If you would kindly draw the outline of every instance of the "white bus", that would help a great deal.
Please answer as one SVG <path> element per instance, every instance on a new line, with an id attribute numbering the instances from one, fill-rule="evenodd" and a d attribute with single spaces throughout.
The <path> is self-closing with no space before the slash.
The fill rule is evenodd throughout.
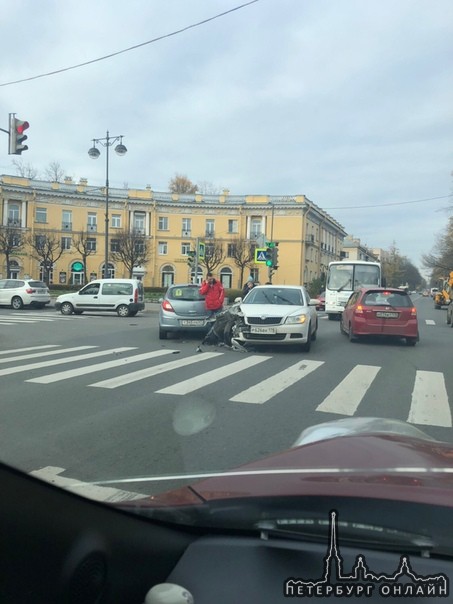
<path id="1" fill-rule="evenodd" d="M 349 260 L 339 261 L 329 263 L 326 282 L 325 305 L 325 309 L 330 320 L 340 317 L 344 307 L 352 292 L 357 288 L 370 286 L 372 287 L 381 286 L 381 267 L 380 263 L 376 262 Z"/>

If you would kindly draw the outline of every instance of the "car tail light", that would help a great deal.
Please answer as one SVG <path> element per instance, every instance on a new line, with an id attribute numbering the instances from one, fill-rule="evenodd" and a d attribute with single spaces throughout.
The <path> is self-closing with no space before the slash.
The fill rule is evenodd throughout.
<path id="1" fill-rule="evenodd" d="M 175 312 L 172 306 L 168 300 L 164 300 L 162 303 L 162 307 L 164 311 L 165 310 L 171 312 Z"/>
<path id="2" fill-rule="evenodd" d="M 411 310 L 411 317 L 415 317 L 417 316 L 417 312 L 415 307 L 412 307 Z"/>
<path id="3" fill-rule="evenodd" d="M 35 293 L 36 290 L 31 288 L 29 288 L 25 290 L 27 294 L 30 294 Z"/>
<path id="4" fill-rule="evenodd" d="M 136 288 L 134 294 L 134 302 L 137 303 L 138 301 L 138 288 Z"/>
<path id="5" fill-rule="evenodd" d="M 363 307 L 362 305 L 358 305 L 355 310 L 355 314 L 363 314 Z"/>

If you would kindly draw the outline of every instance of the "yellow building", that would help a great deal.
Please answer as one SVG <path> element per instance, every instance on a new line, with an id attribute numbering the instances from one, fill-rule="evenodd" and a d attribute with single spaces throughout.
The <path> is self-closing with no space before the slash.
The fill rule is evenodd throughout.
<path id="1" fill-rule="evenodd" d="M 191 270 L 188 263 L 188 252 L 195 249 L 196 241 L 204 242 L 207 248 L 214 246 L 222 249 L 220 261 L 214 271 L 226 287 L 240 288 L 250 273 L 261 283 L 268 281 L 268 269 L 264 263 L 255 263 L 242 271 L 232 257 L 234 247 L 240 240 L 260 250 L 269 241 L 279 242 L 278 270 L 274 273 L 272 282 L 284 284 L 308 284 L 325 273 L 328 263 L 339 259 L 345 232 L 342 226 L 327 213 L 304 196 L 232 195 L 226 190 L 220 195 L 178 194 L 152 191 L 150 187 L 140 190 L 109 188 L 107 200 L 105 189 L 88 185 L 85 179 L 75 182 L 66 177 L 63 183 L 35 180 L 3 174 L 0 179 L 1 232 L 13 228 L 24 241 L 34 237 L 47 236 L 59 242 L 62 253 L 51 267 L 50 282 L 81 286 L 84 280 L 103 277 L 105 260 L 106 224 L 108 228 L 108 277 L 127 277 L 128 272 L 123 264 L 111 260 L 119 234 L 124 231 L 142 234 L 149 249 L 149 260 L 145 265 L 134 267 L 133 273 L 144 281 L 145 286 L 162 287 L 191 280 Z M 8 276 L 5 255 L 0 256 L 0 276 L 14 278 L 29 276 L 42 279 L 45 274 L 43 264 L 28 245 L 10 252 Z M 87 238 L 89 253 L 83 258 L 75 244 L 82 233 Z M 204 272 L 202 260 L 198 269 L 198 281 Z"/>

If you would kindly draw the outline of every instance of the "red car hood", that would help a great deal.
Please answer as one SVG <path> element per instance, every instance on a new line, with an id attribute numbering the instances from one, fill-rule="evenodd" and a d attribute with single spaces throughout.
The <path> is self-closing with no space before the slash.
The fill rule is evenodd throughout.
<path id="1" fill-rule="evenodd" d="M 140 500 L 140 505 L 161 506 L 198 504 L 204 501 L 210 501 L 239 498 L 285 496 L 316 496 L 377 498 L 435 504 L 453 507 L 453 445 L 414 437 L 384 434 L 360 434 L 336 437 L 309 443 L 246 465 L 232 471 L 217 473 L 195 484 Z"/>

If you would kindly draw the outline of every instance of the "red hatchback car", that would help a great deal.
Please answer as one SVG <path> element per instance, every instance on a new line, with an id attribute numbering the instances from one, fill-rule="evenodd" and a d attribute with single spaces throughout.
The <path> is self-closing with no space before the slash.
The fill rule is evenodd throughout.
<path id="1" fill-rule="evenodd" d="M 391 288 L 361 288 L 351 295 L 345 307 L 340 320 L 340 331 L 349 336 L 350 341 L 356 340 L 360 336 L 370 336 L 381 335 L 405 338 L 407 345 L 414 346 L 419 339 L 417 312 L 407 292 L 401 289 Z"/>

